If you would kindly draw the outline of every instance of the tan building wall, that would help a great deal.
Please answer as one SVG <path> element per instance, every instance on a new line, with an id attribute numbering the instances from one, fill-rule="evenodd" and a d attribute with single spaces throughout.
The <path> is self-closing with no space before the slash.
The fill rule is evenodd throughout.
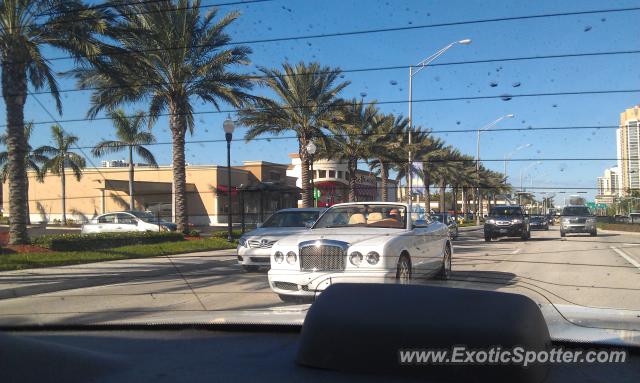
<path id="1" fill-rule="evenodd" d="M 622 195 L 628 195 L 629 189 L 638 189 L 640 186 L 640 152 L 638 146 L 640 139 L 639 129 L 640 113 L 640 107 L 636 106 L 625 110 L 620 115 L 620 127 L 617 132 L 617 141 L 618 167 L 620 170 L 620 175 L 621 183 L 620 187 Z"/>
<path id="2" fill-rule="evenodd" d="M 70 172 L 66 172 L 66 207 L 67 219 L 84 222 L 102 213 L 129 209 L 128 168 L 88 168 L 84 170 L 82 178 L 78 181 Z M 227 168 L 214 165 L 189 165 L 186 170 L 187 194 L 187 211 L 190 222 L 196 225 L 215 225 L 227 222 Z M 172 169 L 168 166 L 162 166 L 158 168 L 140 167 L 135 169 L 134 200 L 135 210 L 149 210 L 157 212 L 167 219 L 172 219 L 174 214 L 172 199 Z M 61 188 L 61 178 L 48 173 L 42 183 L 36 182 L 34 173 L 29 172 L 29 210 L 32 223 L 58 221 L 62 218 Z M 253 161 L 246 166 L 231 168 L 232 183 L 232 201 L 235 206 L 234 214 L 240 215 L 238 192 L 233 193 L 239 187 L 249 187 L 259 184 L 261 175 L 277 173 L 282 185 L 296 182 L 286 177 L 286 165 L 266 163 Z M 9 199 L 4 197 L 2 205 L 5 216 L 9 211 Z M 8 196 L 8 183 L 3 183 L 2 188 L 2 196 Z M 287 207 L 287 201 L 280 201 L 280 204 L 270 205 L 278 208 Z"/>

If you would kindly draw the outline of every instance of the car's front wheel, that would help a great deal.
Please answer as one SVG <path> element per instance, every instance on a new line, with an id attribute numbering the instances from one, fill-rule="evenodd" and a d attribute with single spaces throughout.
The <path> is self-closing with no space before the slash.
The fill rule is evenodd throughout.
<path id="1" fill-rule="evenodd" d="M 595 230 L 591 232 L 590 235 L 593 236 L 597 236 L 597 230 Z"/>
<path id="2" fill-rule="evenodd" d="M 484 233 L 484 238 L 485 242 L 490 242 L 492 238 L 492 237 L 491 233 L 484 232 L 486 233 Z"/>
<path id="3" fill-rule="evenodd" d="M 444 250 L 443 259 L 443 263 L 437 275 L 439 279 L 446 280 L 450 278 L 452 267 L 452 262 L 451 249 L 449 245 L 446 245 Z"/>
<path id="4" fill-rule="evenodd" d="M 259 266 L 253 265 L 242 265 L 243 270 L 246 272 L 255 272 L 259 271 Z"/>
<path id="5" fill-rule="evenodd" d="M 406 254 L 402 254 L 398 260 L 396 278 L 397 283 L 404 284 L 409 284 L 411 281 L 412 274 L 410 257 Z"/>
<path id="6" fill-rule="evenodd" d="M 567 236 L 566 235 L 566 233 L 565 232 L 561 230 L 560 232 L 560 236 L 563 237 Z"/>
<path id="7" fill-rule="evenodd" d="M 290 295 L 282 294 L 278 294 L 280 300 L 286 303 L 297 303 L 301 300 L 299 297 Z"/>

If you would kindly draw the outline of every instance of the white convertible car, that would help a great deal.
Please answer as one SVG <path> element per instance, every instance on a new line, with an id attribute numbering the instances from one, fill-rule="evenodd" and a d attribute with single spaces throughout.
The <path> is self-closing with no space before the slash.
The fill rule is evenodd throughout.
<path id="1" fill-rule="evenodd" d="M 449 238 L 447 226 L 418 213 L 408 214 L 408 204 L 373 202 L 358 202 L 334 205 L 323 214 L 309 230 L 285 237 L 273 245 L 270 258 L 271 266 L 268 276 L 270 287 L 284 301 L 294 301 L 306 297 L 312 297 L 333 283 L 348 282 L 389 282 L 408 283 L 414 278 L 437 276 L 445 279 L 449 277 L 451 269 L 452 246 Z"/>

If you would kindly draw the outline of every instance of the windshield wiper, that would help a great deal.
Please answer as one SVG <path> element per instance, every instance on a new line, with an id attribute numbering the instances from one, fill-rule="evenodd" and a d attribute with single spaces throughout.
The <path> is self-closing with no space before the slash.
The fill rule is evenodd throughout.
<path id="1" fill-rule="evenodd" d="M 321 228 L 337 228 L 344 227 L 359 226 L 363 226 L 363 224 L 340 224 L 336 225 L 328 225 Z"/>

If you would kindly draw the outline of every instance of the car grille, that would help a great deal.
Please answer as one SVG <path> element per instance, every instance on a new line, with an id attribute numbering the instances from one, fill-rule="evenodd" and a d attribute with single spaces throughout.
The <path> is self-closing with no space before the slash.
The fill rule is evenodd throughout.
<path id="1" fill-rule="evenodd" d="M 252 262 L 267 263 L 271 262 L 270 261 L 270 258 L 268 257 L 249 257 Z"/>
<path id="2" fill-rule="evenodd" d="M 310 246 L 300 247 L 300 254 L 301 270 L 312 271 L 344 270 L 346 254 L 342 247 L 330 245 L 322 245 L 318 246 L 312 245 Z"/>
<path id="3" fill-rule="evenodd" d="M 294 283 L 288 282 L 281 282 L 277 281 L 275 282 L 274 283 L 275 287 L 283 290 L 298 291 L 298 285 Z"/>
<path id="4" fill-rule="evenodd" d="M 584 218 L 577 218 L 573 219 L 569 219 L 570 223 L 586 223 L 586 219 Z"/>
<path id="5" fill-rule="evenodd" d="M 277 240 L 268 241 L 262 240 L 249 240 L 247 242 L 250 248 L 257 248 L 268 249 L 272 247 L 277 241 Z"/>
<path id="6" fill-rule="evenodd" d="M 511 225 L 511 222 L 509 221 L 496 221 L 496 224 L 502 226 L 506 226 Z"/>

